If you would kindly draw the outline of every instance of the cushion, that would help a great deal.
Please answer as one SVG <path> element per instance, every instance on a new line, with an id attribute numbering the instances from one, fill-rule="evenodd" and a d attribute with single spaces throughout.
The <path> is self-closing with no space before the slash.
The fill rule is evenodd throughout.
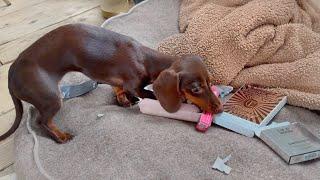
<path id="1" fill-rule="evenodd" d="M 320 176 L 320 161 L 315 161 L 289 166 L 277 155 L 259 139 L 246 137 L 216 126 L 211 127 L 205 134 L 195 131 L 193 123 L 141 114 L 137 105 L 130 108 L 123 108 L 116 105 L 116 100 L 112 92 L 112 88 L 107 85 L 99 85 L 97 89 L 83 96 L 65 101 L 55 118 L 57 125 L 76 136 L 71 141 L 65 144 L 58 144 L 48 137 L 34 121 L 37 112 L 31 113 L 31 126 L 36 132 L 39 143 L 39 157 L 43 167 L 48 174 L 56 179 L 199 179 L 269 179 L 273 178 L 282 179 L 314 179 Z M 155 48 L 162 39 L 178 32 L 178 23 L 179 1 L 171 0 L 147 0 L 138 5 L 128 13 L 112 18 L 104 23 L 103 27 L 131 36 L 149 47 Z M 18 179 L 45 179 L 36 166 L 32 151 L 34 144 L 33 138 L 28 132 L 26 126 L 27 110 L 31 105 L 24 104 L 25 113 L 21 124 L 15 136 L 15 168 Z M 318 133 L 320 128 L 320 116 L 314 112 L 291 106 L 285 106 L 275 118 L 277 122 L 285 121 L 300 122 L 306 125 L 308 129 L 314 133 Z M 211 168 L 214 161 L 218 156 L 223 158 L 229 154 L 233 154 L 228 164 L 232 169 L 231 174 L 227 176 Z M 79 73 L 70 73 L 63 78 L 62 84 L 77 84 L 88 79 Z M 96 117 L 102 113 L 103 117 Z"/>

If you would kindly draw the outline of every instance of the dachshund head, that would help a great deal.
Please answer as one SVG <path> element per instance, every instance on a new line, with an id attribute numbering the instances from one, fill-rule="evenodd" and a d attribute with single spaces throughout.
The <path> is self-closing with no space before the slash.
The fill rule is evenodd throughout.
<path id="1" fill-rule="evenodd" d="M 189 55 L 183 57 L 172 64 L 171 67 L 161 72 L 158 77 L 153 84 L 154 92 L 161 105 L 166 111 L 171 112 L 176 112 L 180 108 L 181 104 L 185 99 L 190 101 L 204 111 L 214 113 L 218 113 L 223 111 L 222 104 L 220 100 L 212 93 L 210 84 L 210 80 L 208 72 L 202 60 L 199 56 Z"/>

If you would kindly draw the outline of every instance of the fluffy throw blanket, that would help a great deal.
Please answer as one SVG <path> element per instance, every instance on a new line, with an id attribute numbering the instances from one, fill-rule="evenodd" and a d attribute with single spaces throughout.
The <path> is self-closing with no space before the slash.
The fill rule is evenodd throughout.
<path id="1" fill-rule="evenodd" d="M 197 0 L 183 0 L 181 4 L 179 24 L 180 28 L 180 33 L 172 36 L 164 40 L 159 46 L 159 50 L 166 53 L 175 55 L 190 54 L 197 54 L 203 57 L 215 83 L 230 85 L 238 87 L 245 83 L 256 84 L 267 87 L 272 91 L 280 92 L 288 96 L 288 103 L 294 105 L 316 110 L 320 110 L 320 10 L 308 0 Z"/>

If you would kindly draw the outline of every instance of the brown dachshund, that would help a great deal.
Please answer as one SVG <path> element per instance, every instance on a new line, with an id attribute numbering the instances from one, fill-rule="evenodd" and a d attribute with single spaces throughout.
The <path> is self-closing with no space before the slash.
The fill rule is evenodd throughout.
<path id="1" fill-rule="evenodd" d="M 98 27 L 81 24 L 74 24 L 60 27 L 52 31 L 45 35 L 20 54 L 16 61 L 11 66 L 9 72 L 8 83 L 9 91 L 12 97 L 16 110 L 16 118 L 14 123 L 10 130 L 0 137 L 0 141 L 11 135 L 19 126 L 23 113 L 23 109 L 21 100 L 28 102 L 35 106 L 39 112 L 37 119 L 39 123 L 54 140 L 59 143 L 65 143 L 72 137 L 69 133 L 63 132 L 53 123 L 52 119 L 59 110 L 62 105 L 58 83 L 66 73 L 73 71 L 81 72 L 87 76 L 99 82 L 111 85 L 116 93 L 119 104 L 123 106 L 129 106 L 136 101 L 135 95 L 142 98 L 155 98 L 154 94 L 150 91 L 144 89 L 145 86 L 154 82 L 155 94 L 165 109 L 170 112 L 174 112 L 178 110 L 183 99 L 187 99 L 197 105 L 202 109 L 209 112 L 216 112 L 222 109 L 221 102 L 212 93 L 209 88 L 209 77 L 206 69 L 199 56 L 187 56 L 180 58 L 161 54 L 156 51 L 146 47 L 129 37 Z"/>

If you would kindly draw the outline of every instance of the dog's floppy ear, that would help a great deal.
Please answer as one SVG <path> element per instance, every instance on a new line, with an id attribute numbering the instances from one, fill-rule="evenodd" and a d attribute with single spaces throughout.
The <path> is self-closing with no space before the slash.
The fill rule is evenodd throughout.
<path id="1" fill-rule="evenodd" d="M 179 76 L 175 71 L 171 70 L 165 70 L 160 73 L 160 74 L 156 80 L 154 81 L 153 86 L 154 92 L 162 107 L 167 111 L 172 113 L 173 112 L 177 112 L 180 107 L 182 102 L 181 97 L 180 91 L 179 84 L 180 83 Z"/>

